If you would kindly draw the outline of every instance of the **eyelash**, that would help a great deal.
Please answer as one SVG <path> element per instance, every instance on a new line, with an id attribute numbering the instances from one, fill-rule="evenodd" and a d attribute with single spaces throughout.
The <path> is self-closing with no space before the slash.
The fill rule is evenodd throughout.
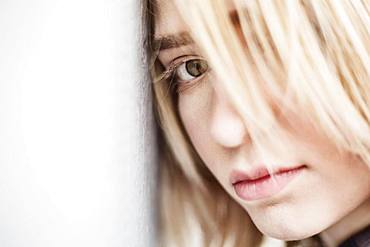
<path id="1" fill-rule="evenodd" d="M 175 59 L 171 62 L 166 70 L 163 74 L 163 78 L 166 79 L 170 78 L 170 86 L 171 90 L 175 90 L 177 92 L 175 93 L 180 93 L 191 88 L 192 88 L 202 82 L 205 76 L 206 76 L 210 69 L 206 60 L 203 58 L 199 56 L 189 55 L 185 55 Z M 201 75 L 197 76 L 189 75 L 194 78 L 193 79 L 185 80 L 180 80 L 178 74 L 178 69 L 182 66 L 186 66 L 186 63 L 193 60 L 198 60 L 202 62 L 206 62 L 207 68 Z M 188 74 L 190 73 L 188 72 L 184 72 Z M 187 70 L 187 68 L 183 69 Z"/>

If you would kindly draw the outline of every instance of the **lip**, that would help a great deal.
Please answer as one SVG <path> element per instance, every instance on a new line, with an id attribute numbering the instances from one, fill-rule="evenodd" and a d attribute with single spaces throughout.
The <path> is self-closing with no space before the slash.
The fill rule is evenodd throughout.
<path id="1" fill-rule="evenodd" d="M 242 199 L 247 201 L 251 201 L 270 197 L 276 194 L 282 190 L 295 178 L 306 168 L 306 165 L 298 165 L 298 166 L 273 169 L 270 174 L 266 166 L 261 166 L 254 169 L 246 173 L 239 171 L 233 171 L 230 177 L 230 181 L 234 189 L 236 194 Z"/>

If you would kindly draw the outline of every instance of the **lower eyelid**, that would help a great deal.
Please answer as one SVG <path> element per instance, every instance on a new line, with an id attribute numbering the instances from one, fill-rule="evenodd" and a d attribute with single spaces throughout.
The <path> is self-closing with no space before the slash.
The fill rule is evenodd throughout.
<path id="1" fill-rule="evenodd" d="M 193 89 L 199 86 L 204 83 L 209 82 L 210 77 L 209 72 L 208 70 L 206 73 L 199 77 L 191 81 L 185 82 L 176 82 L 176 92 L 179 93 Z"/>

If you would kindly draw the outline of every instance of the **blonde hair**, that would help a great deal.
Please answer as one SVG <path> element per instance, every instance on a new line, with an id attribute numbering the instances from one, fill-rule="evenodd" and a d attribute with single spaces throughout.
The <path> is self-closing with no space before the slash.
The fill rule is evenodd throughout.
<path id="1" fill-rule="evenodd" d="M 269 96 L 279 100 L 282 115 L 286 109 L 305 115 L 312 125 L 335 143 L 339 151 L 352 152 L 370 166 L 370 2 L 366 0 L 361 1 L 337 0 L 246 1 L 234 0 L 235 12 L 231 19 L 225 0 L 174 0 L 184 20 L 191 28 L 191 36 L 204 53 L 235 107 L 243 118 L 252 142 L 261 153 L 268 151 L 283 152 L 280 136 L 284 134 L 276 118 L 275 109 L 266 96 L 266 88 L 269 88 Z M 189 235 L 198 234 L 202 246 L 256 246 L 261 240 L 261 235 L 254 226 L 245 211 L 225 192 L 200 159 L 185 132 L 177 111 L 176 96 L 169 93 L 169 82 L 157 81 L 162 76 L 163 69 L 157 60 L 151 68 L 154 87 L 157 114 L 165 141 L 161 150 L 161 214 L 162 246 L 189 246 Z M 156 48 L 152 47 L 151 55 L 156 61 Z M 154 23 L 153 9 L 149 9 L 151 19 L 150 23 Z"/>

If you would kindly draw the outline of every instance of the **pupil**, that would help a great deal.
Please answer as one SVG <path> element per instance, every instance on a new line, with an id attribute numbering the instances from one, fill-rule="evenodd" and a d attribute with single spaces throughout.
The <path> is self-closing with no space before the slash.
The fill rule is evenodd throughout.
<path id="1" fill-rule="evenodd" d="M 192 76 L 197 77 L 203 74 L 207 69 L 207 65 L 205 61 L 198 59 L 194 59 L 196 60 L 193 60 L 186 62 L 186 69 L 188 73 Z"/>

